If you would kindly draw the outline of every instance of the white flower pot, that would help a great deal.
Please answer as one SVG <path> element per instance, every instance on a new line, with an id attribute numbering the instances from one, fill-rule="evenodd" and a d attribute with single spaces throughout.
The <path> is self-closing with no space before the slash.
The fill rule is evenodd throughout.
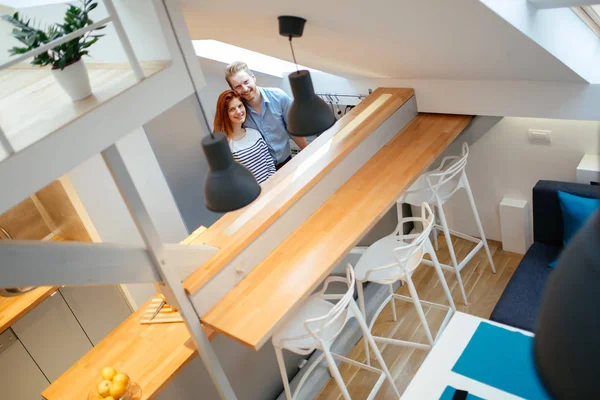
<path id="1" fill-rule="evenodd" d="M 83 60 L 78 61 L 69 65 L 62 70 L 58 69 L 51 69 L 52 73 L 59 84 L 62 88 L 70 97 L 74 101 L 82 99 L 92 94 L 88 73 Z"/>

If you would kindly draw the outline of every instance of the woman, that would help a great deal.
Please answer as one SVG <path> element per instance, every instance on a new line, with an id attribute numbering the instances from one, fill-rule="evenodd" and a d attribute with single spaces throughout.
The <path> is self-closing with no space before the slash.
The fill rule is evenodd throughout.
<path id="1" fill-rule="evenodd" d="M 267 145 L 262 136 L 258 131 L 250 128 L 244 128 L 243 125 L 246 119 L 246 109 L 240 96 L 232 90 L 227 90 L 220 95 L 218 99 L 214 125 L 214 132 L 224 132 L 227 137 L 234 160 L 238 162 L 249 170 L 254 176 L 259 184 L 263 182 L 276 172 L 275 165 L 273 160 L 269 153 Z"/>

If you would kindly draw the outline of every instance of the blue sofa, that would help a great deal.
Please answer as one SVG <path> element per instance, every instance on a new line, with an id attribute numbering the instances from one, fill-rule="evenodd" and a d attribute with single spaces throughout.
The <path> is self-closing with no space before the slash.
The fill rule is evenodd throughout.
<path id="1" fill-rule="evenodd" d="M 557 191 L 560 191 L 583 197 L 598 197 L 599 187 L 590 185 L 540 180 L 533 189 L 533 217 L 534 243 L 528 250 L 514 273 L 492 313 L 489 319 L 505 324 L 529 331 L 534 332 L 540 304 L 546 282 L 553 269 L 547 265 L 558 257 L 563 245 L 563 220 Z"/>

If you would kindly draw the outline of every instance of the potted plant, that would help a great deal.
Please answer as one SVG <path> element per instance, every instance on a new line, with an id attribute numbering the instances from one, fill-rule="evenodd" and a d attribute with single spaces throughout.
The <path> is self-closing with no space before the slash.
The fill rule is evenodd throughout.
<path id="1" fill-rule="evenodd" d="M 59 84 L 70 97 L 74 101 L 82 99 L 92 94 L 88 73 L 82 59 L 83 55 L 88 55 L 88 48 L 99 40 L 103 35 L 93 34 L 94 30 L 59 45 L 46 52 L 34 57 L 31 64 L 41 66 L 51 65 L 52 73 Z M 24 45 L 24 47 L 13 47 L 8 51 L 12 55 L 22 54 L 94 23 L 89 17 L 89 13 L 99 5 L 93 0 L 81 0 L 81 6 L 69 5 L 62 24 L 53 24 L 40 29 L 28 19 L 21 17 L 18 12 L 13 15 L 4 15 L 2 18 L 15 26 L 11 35 Z M 103 26 L 95 30 L 106 28 Z"/>

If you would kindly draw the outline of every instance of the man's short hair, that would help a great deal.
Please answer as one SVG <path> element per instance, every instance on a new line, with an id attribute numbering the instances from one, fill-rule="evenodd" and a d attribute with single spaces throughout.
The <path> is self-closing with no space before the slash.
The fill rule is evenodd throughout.
<path id="1" fill-rule="evenodd" d="M 225 78 L 231 88 L 231 84 L 229 80 L 230 78 L 240 72 L 246 72 L 248 75 L 253 76 L 253 74 L 246 63 L 241 61 L 237 61 L 228 65 L 226 68 Z"/>

